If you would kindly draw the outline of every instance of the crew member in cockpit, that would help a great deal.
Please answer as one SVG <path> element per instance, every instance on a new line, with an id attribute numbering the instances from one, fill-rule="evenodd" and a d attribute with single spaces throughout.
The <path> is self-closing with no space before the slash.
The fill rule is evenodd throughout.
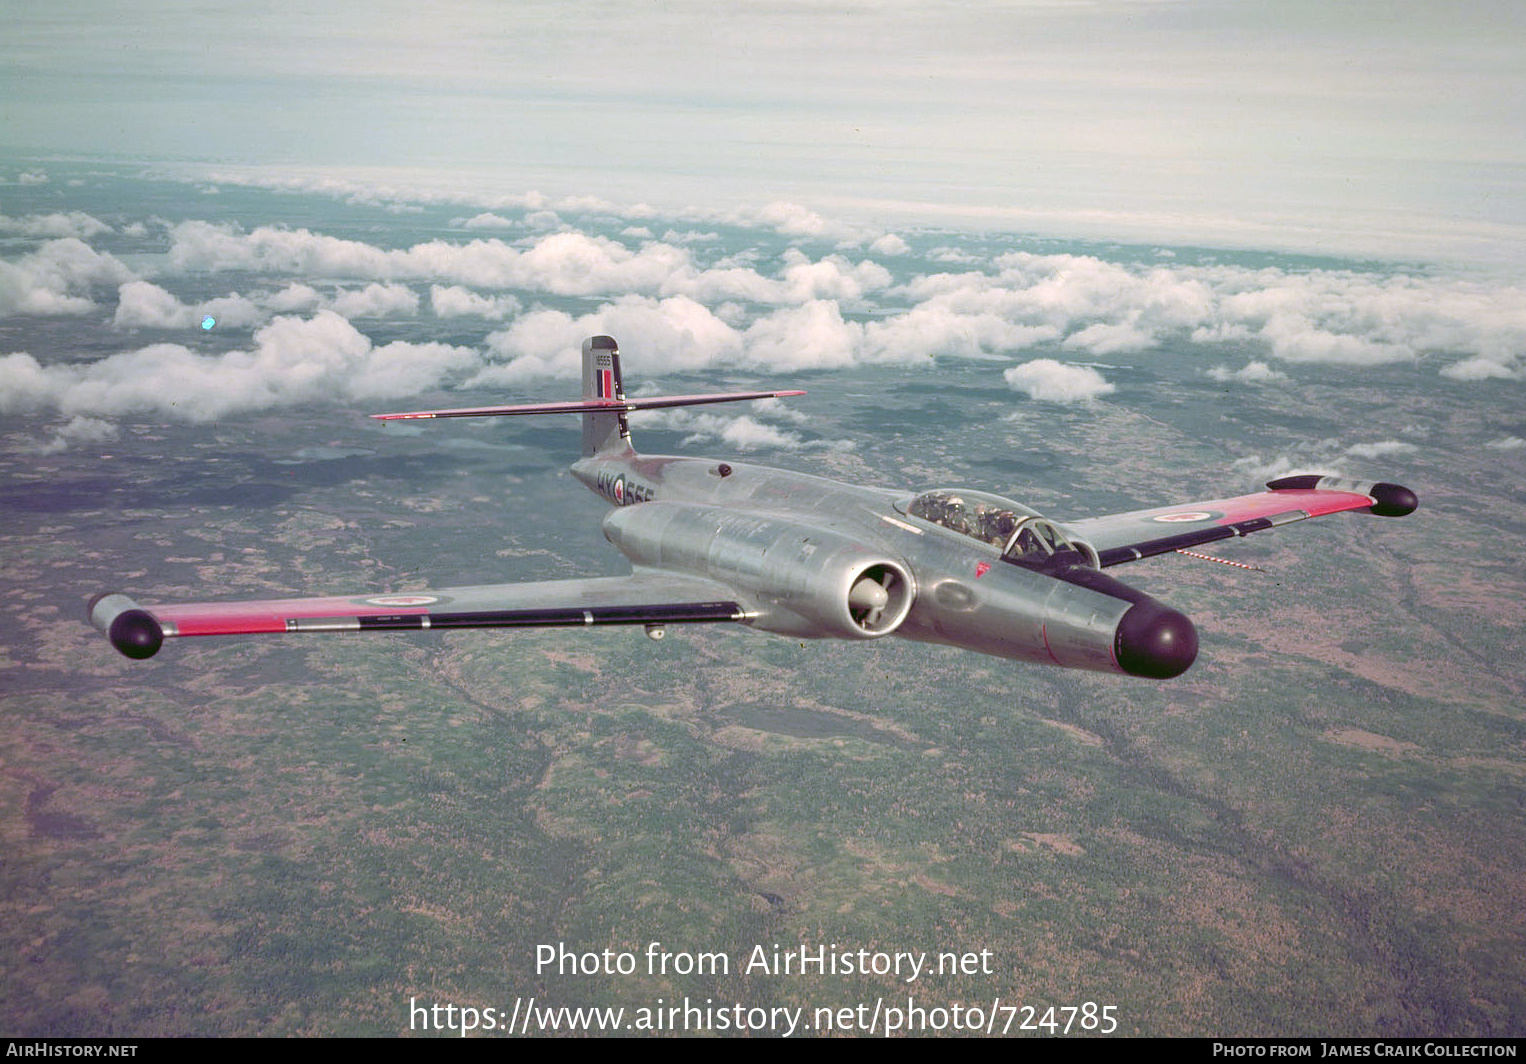
<path id="1" fill-rule="evenodd" d="M 1004 547 L 1018 524 L 1016 516 L 1010 509 L 986 510 L 982 515 L 982 538 L 987 542 L 999 548 Z"/>
<path id="2" fill-rule="evenodd" d="M 1038 535 L 1033 527 L 1029 526 L 1024 528 L 1018 536 L 1013 548 L 1009 553 L 1009 557 L 1035 559 L 1045 557 L 1049 552 L 1045 550 Z"/>

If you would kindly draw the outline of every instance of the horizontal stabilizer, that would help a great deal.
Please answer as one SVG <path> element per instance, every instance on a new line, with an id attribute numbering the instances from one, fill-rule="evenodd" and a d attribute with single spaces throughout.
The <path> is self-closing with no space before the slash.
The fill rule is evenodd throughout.
<path id="1" fill-rule="evenodd" d="M 666 408 L 795 396 L 806 394 L 800 390 L 784 390 L 638 398 L 604 399 L 587 399 L 501 406 L 374 414 L 369 416 L 379 420 L 391 420 L 568 413 L 617 413 L 648 409 Z"/>

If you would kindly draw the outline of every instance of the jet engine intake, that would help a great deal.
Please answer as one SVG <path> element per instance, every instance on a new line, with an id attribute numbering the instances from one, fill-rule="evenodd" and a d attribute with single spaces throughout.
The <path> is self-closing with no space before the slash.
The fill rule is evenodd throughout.
<path id="1" fill-rule="evenodd" d="M 874 638 L 892 633 L 906 619 L 916 598 L 916 583 L 907 566 L 872 545 L 834 530 L 766 514 L 656 501 L 612 510 L 602 524 L 606 536 L 634 565 L 690 573 L 719 580 L 748 593 L 755 611 L 754 627 L 798 637 Z"/>
<path id="2" fill-rule="evenodd" d="M 913 583 L 905 568 L 886 560 L 864 566 L 851 576 L 844 604 L 850 619 L 865 636 L 875 637 L 892 633 L 905 618 L 913 602 Z"/>

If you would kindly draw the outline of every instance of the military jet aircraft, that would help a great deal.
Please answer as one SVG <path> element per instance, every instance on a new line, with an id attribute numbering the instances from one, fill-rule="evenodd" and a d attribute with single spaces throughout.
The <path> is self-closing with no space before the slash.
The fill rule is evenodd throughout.
<path id="1" fill-rule="evenodd" d="M 382 420 L 571 413 L 583 415 L 582 456 L 570 467 L 574 477 L 614 506 L 601 523 L 605 536 L 633 564 L 631 575 L 332 597 L 141 606 L 122 592 L 99 595 L 89 604 L 89 618 L 126 657 L 153 657 L 167 637 L 542 626 L 644 625 L 653 638 L 678 623 L 734 623 L 798 638 L 872 639 L 892 634 L 1017 660 L 1163 679 L 1184 673 L 1198 654 L 1197 632 L 1187 616 L 1120 582 L 1104 569 L 1341 510 L 1402 517 L 1417 508 L 1416 496 L 1401 485 L 1294 475 L 1271 481 L 1265 492 L 1061 522 L 998 495 L 954 488 L 912 491 L 863 486 L 738 462 L 642 455 L 633 449 L 627 421 L 631 411 L 804 394 L 794 390 L 631 399 L 624 395 L 617 344 L 606 335 L 583 344 L 583 398 L 566 402 L 372 415 Z"/>

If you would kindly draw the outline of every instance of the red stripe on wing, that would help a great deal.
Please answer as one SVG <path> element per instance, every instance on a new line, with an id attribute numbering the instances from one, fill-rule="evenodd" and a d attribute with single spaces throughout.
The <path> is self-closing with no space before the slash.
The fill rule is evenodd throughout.
<path id="1" fill-rule="evenodd" d="M 186 636 L 285 632 L 287 619 L 306 617 L 371 617 L 427 614 L 429 610 L 425 605 L 410 607 L 371 605 L 359 605 L 350 597 L 220 603 L 201 603 L 149 606 L 144 608 L 161 622 L 174 625 L 179 635 Z"/>
<path id="2" fill-rule="evenodd" d="M 1370 507 L 1374 501 L 1370 496 L 1358 493 L 1326 489 L 1314 490 L 1297 490 L 1281 489 L 1204 504 L 1206 508 L 1223 511 L 1225 516 L 1216 523 L 1229 524 L 1258 517 L 1269 517 L 1292 511 L 1305 511 L 1311 517 Z"/>

